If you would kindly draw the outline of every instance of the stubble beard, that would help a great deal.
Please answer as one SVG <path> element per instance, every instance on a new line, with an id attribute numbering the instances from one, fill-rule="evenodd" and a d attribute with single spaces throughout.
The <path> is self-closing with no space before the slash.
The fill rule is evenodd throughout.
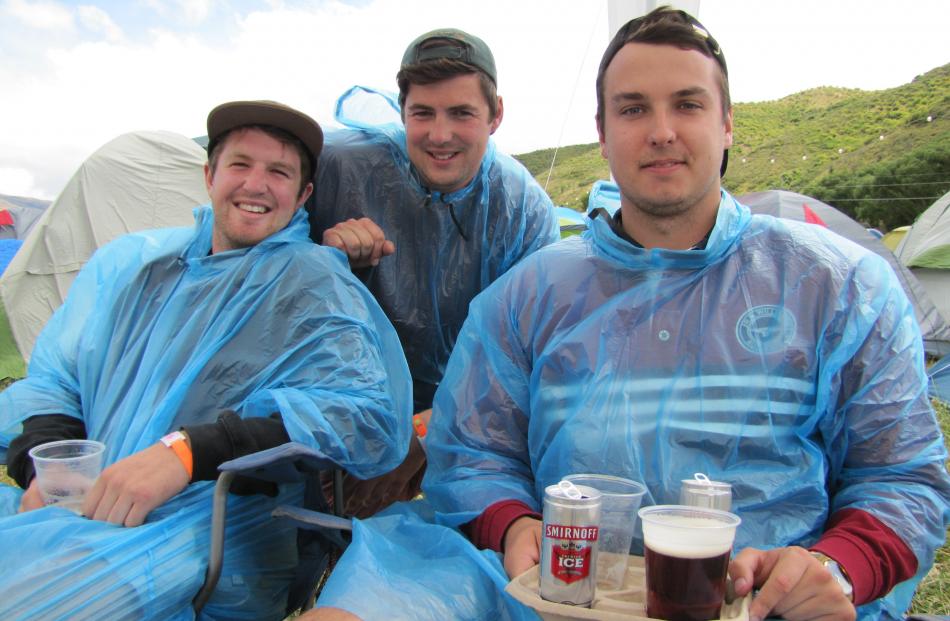
<path id="1" fill-rule="evenodd" d="M 625 192 L 625 196 L 630 204 L 638 211 L 654 219 L 666 219 L 678 217 L 689 211 L 691 204 L 690 198 L 679 198 L 671 197 L 667 199 L 647 196 L 629 192 Z"/>
<path id="2" fill-rule="evenodd" d="M 684 195 L 678 194 L 675 190 L 668 192 L 660 191 L 653 194 L 644 194 L 634 191 L 624 191 L 623 196 L 633 208 L 654 220 L 663 220 L 676 219 L 694 210 L 704 199 L 718 179 L 718 177 L 709 180 L 707 184 Z"/>

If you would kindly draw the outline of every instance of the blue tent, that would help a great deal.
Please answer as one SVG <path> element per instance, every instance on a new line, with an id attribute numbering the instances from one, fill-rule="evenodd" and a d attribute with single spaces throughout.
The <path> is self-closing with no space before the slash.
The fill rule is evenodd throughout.
<path id="1" fill-rule="evenodd" d="M 585 215 L 582 213 L 564 206 L 556 206 L 555 211 L 562 238 L 578 234 L 586 229 Z"/>
<path id="2" fill-rule="evenodd" d="M 946 355 L 928 369 L 928 375 L 930 382 L 929 390 L 931 397 L 938 399 L 950 405 L 950 355 Z"/>
<path id="3" fill-rule="evenodd" d="M 0 239 L 0 276 L 13 258 L 17 251 L 23 245 L 23 240 L 19 239 Z"/>

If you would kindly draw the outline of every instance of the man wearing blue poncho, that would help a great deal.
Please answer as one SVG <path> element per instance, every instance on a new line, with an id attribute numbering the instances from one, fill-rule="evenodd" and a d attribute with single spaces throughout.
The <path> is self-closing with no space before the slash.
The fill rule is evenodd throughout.
<path id="1" fill-rule="evenodd" d="M 719 187 L 733 133 L 726 67 L 720 48 L 702 26 L 684 12 L 661 8 L 622 27 L 604 54 L 597 83 L 599 142 L 620 190 L 603 184 L 593 190 L 590 228 L 585 235 L 539 250 L 475 299 L 436 397 L 427 447 L 429 465 L 423 488 L 437 524 L 425 523 L 426 508 L 401 507 L 355 526 L 354 539 L 321 596 L 315 618 L 534 619 L 534 613 L 499 593 L 508 580 L 539 562 L 540 511 L 543 488 L 572 473 L 602 473 L 640 480 L 649 488 L 643 504 L 677 503 L 680 482 L 698 471 L 733 485 L 733 510 L 742 518 L 730 571 L 739 596 L 758 588 L 750 608 L 750 619 L 888 619 L 901 617 L 941 543 L 950 517 L 950 481 L 944 466 L 946 452 L 926 391 L 920 330 L 896 277 L 881 258 L 817 226 L 754 215 Z M 388 585 L 372 602 L 354 597 L 347 584 Z M 620 202 L 614 215 L 596 207 Z M 631 552 L 643 553 L 640 538 Z"/>
<path id="2" fill-rule="evenodd" d="M 17 513 L 7 489 L 0 544 L 0 619 L 193 619 L 191 603 L 204 578 L 210 525 L 212 483 L 221 462 L 293 440 L 319 452 L 327 467 L 341 467 L 362 477 L 378 476 L 399 464 L 409 448 L 411 392 L 408 370 L 396 333 L 371 295 L 351 273 L 342 253 L 310 244 L 306 212 L 300 208 L 312 190 L 312 166 L 322 147 L 322 129 L 308 116 L 275 102 L 232 102 L 216 107 L 208 116 L 209 160 L 204 173 L 212 205 L 197 208 L 195 228 L 147 231 L 122 237 L 99 250 L 78 275 L 63 306 L 54 314 L 35 345 L 27 377 L 0 394 L 0 445 L 11 474 L 24 489 Z M 210 619 L 282 619 L 297 559 L 295 529 L 269 518 L 275 505 L 301 501 L 304 490 L 298 485 L 274 487 L 246 484 L 243 495 L 229 497 L 228 550 L 219 586 L 200 617 Z M 86 519 L 54 506 L 44 508 L 27 450 L 49 440 L 89 437 L 106 444 L 106 467 L 81 507 Z"/>
<path id="3" fill-rule="evenodd" d="M 524 257 L 559 238 L 551 200 L 521 164 L 496 149 L 491 137 L 503 120 L 503 100 L 498 95 L 494 56 L 483 40 L 457 29 L 442 29 L 422 34 L 407 47 L 397 75 L 399 99 L 365 88 L 352 88 L 337 104 L 337 118 L 348 129 L 327 132 L 326 145 L 319 161 L 310 209 L 313 240 L 346 251 L 353 269 L 373 294 L 397 330 L 412 374 L 414 407 L 423 426 L 472 298 Z M 417 493 L 425 457 L 414 437 L 406 463 L 386 479 L 359 484 L 351 478 L 346 480 L 347 512 L 363 517 L 399 498 L 411 498 Z M 381 122 L 380 109 L 389 116 L 390 122 Z"/>

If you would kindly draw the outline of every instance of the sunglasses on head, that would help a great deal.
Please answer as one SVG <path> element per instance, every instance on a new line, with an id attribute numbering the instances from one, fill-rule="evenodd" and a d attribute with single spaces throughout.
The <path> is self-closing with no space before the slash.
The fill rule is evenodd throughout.
<path id="1" fill-rule="evenodd" d="M 691 26 L 704 42 L 705 46 L 712 57 L 720 66 L 724 74 L 729 75 L 723 53 L 718 43 L 701 22 L 685 11 L 676 9 L 659 14 L 664 17 L 675 14 L 681 22 Z M 614 40 L 619 41 L 628 41 L 641 27 L 657 22 L 657 17 L 652 14 L 648 14 L 631 20 L 621 28 Z"/>

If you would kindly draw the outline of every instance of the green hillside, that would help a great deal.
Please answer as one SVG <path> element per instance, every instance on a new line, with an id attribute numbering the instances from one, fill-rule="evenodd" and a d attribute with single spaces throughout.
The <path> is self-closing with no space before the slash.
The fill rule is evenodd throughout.
<path id="1" fill-rule="evenodd" d="M 950 63 L 915 78 L 912 82 L 893 89 L 877 91 L 823 87 L 798 93 L 775 101 L 734 105 L 734 144 L 724 185 L 735 194 L 771 189 L 788 189 L 812 196 L 835 206 L 868 225 L 887 230 L 909 223 L 938 197 L 950 190 Z M 594 180 L 608 178 L 609 172 L 596 144 L 561 147 L 547 189 L 556 203 L 579 209 L 585 208 L 587 194 Z M 546 183 L 554 148 L 517 156 L 542 185 Z"/>

